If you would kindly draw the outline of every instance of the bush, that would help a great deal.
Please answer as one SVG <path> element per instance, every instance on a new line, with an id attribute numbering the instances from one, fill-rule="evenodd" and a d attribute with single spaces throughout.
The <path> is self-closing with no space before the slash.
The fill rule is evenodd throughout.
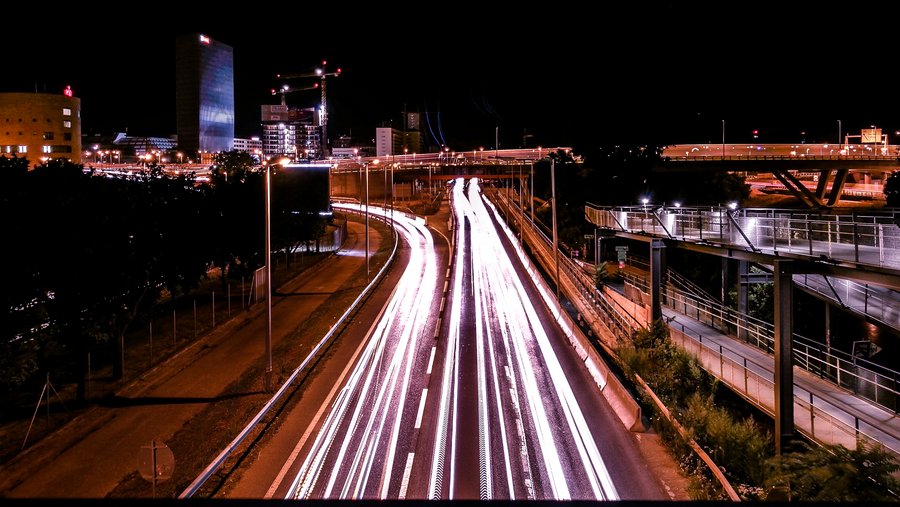
<path id="1" fill-rule="evenodd" d="M 900 466 L 893 455 L 880 446 L 869 444 L 860 440 L 853 451 L 841 445 L 814 446 L 801 442 L 795 444 L 797 450 L 769 460 L 768 487 L 787 486 L 792 500 L 807 501 L 833 501 L 864 502 L 897 501 L 896 491 L 900 491 L 900 482 L 892 475 L 900 470 Z"/>
<path id="2" fill-rule="evenodd" d="M 773 455 L 774 439 L 771 433 L 762 428 L 752 419 L 737 420 L 726 408 L 716 406 L 712 397 L 705 397 L 695 393 L 688 398 L 686 408 L 681 412 L 679 419 L 692 433 L 716 463 L 726 464 L 725 474 L 738 483 L 742 484 L 745 492 L 752 491 L 760 495 L 763 490 L 759 486 L 765 483 L 767 470 L 766 463 Z"/>

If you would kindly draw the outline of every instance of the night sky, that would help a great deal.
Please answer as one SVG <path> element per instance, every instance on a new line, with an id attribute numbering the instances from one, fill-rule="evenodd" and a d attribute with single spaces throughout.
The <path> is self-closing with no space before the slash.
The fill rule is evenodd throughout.
<path id="1" fill-rule="evenodd" d="M 171 4 L 153 2 L 126 13 L 80 3 L 64 14 L 28 11 L 29 7 L 9 7 L 0 36 L 5 59 L 0 76 L 0 91 L 58 91 L 70 84 L 82 100 L 84 133 L 109 133 L 126 129 L 133 134 L 168 135 L 175 132 L 174 79 L 174 38 L 185 33 L 203 33 L 234 47 L 237 136 L 259 135 L 259 104 L 278 102 L 268 91 L 280 84 L 274 74 L 306 72 L 327 58 L 330 70 L 340 66 L 344 74 L 328 81 L 331 139 L 343 134 L 371 141 L 377 122 L 399 119 L 402 110 L 428 112 L 434 133 L 454 149 L 492 148 L 498 126 L 501 147 L 521 147 L 525 133 L 528 145 L 571 145 L 581 150 L 607 143 L 721 142 L 723 118 L 727 142 L 751 142 L 753 129 L 760 130 L 759 142 L 836 142 L 839 118 L 845 133 L 875 124 L 891 134 L 900 129 L 900 113 L 892 75 L 897 64 L 897 8 L 886 2 L 864 10 L 848 4 L 839 10 L 826 10 L 818 3 L 788 8 L 776 3 L 669 4 L 659 7 L 639 2 L 613 9 L 598 1 L 588 9 L 554 1 L 537 10 L 520 7 L 505 14 L 481 12 L 487 4 L 441 3 L 394 6 L 384 3 L 361 9 L 340 3 L 246 3 L 226 12 L 184 13 Z M 289 94 L 289 103 L 307 107 L 319 102 L 318 91 Z M 10 23 L 11 19 L 41 20 L 37 23 Z"/>

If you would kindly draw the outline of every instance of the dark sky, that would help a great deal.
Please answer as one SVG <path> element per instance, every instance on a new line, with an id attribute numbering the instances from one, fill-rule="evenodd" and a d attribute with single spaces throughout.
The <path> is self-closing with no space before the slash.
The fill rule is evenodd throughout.
<path id="1" fill-rule="evenodd" d="M 279 84 L 274 74 L 309 71 L 324 58 L 344 73 L 328 82 L 331 138 L 344 133 L 370 140 L 379 121 L 399 118 L 403 109 L 427 111 L 433 127 L 453 149 L 492 148 L 498 126 L 501 147 L 520 147 L 527 132 L 529 145 L 572 145 L 582 149 L 605 143 L 721 142 L 723 118 L 727 142 L 749 142 L 754 128 L 764 142 L 836 141 L 839 118 L 846 133 L 876 124 L 892 134 L 900 128 L 900 114 L 892 75 L 897 64 L 897 8 L 886 2 L 866 10 L 850 4 L 830 10 L 817 3 L 788 7 L 778 3 L 649 4 L 641 2 L 611 9 L 604 2 L 573 4 L 546 2 L 540 10 L 519 6 L 502 15 L 489 4 L 435 3 L 379 4 L 363 9 L 336 2 L 249 2 L 203 14 L 178 11 L 178 4 L 143 3 L 126 13 L 79 3 L 74 13 L 31 12 L 29 7 L 11 7 L 0 35 L 5 60 L 0 71 L 0 91 L 59 91 L 68 83 L 82 99 L 84 132 L 124 131 L 164 136 L 174 132 L 174 38 L 199 31 L 234 47 L 237 136 L 259 134 L 259 104 L 279 100 L 268 91 Z M 308 107 L 318 102 L 318 91 L 289 94 L 289 102 Z M 41 23 L 9 23 L 8 19 L 39 19 Z"/>

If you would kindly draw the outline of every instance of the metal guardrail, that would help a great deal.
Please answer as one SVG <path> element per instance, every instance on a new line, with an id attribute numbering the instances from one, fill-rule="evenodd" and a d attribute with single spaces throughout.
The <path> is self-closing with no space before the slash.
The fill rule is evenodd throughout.
<path id="1" fill-rule="evenodd" d="M 310 352 L 304 360 L 293 371 L 278 390 L 242 430 L 195 479 L 178 497 L 180 499 L 192 497 L 223 464 L 276 404 L 287 391 L 296 379 L 306 368 L 321 349 L 345 323 L 349 316 L 381 280 L 394 258 L 397 250 L 398 237 L 395 232 L 393 250 L 385 263 L 371 281 Z M 350 212 L 353 210 L 344 210 Z"/>

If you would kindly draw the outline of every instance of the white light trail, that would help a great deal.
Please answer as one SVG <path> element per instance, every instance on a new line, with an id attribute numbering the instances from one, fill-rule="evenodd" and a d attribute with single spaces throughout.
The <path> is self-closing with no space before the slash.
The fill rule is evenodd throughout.
<path id="1" fill-rule="evenodd" d="M 387 496 L 398 440 L 402 411 L 398 410 L 405 402 L 410 383 L 411 369 L 427 324 L 437 286 L 436 258 L 432 236 L 421 219 L 394 212 L 394 226 L 410 246 L 410 260 L 379 321 L 370 334 L 367 345 L 330 413 L 320 429 L 288 493 L 287 498 L 308 498 L 314 491 L 320 475 L 327 478 L 321 497 L 360 498 L 377 486 L 378 494 L 383 498 Z M 369 206 L 368 213 L 387 218 L 389 211 Z M 373 485 L 371 479 L 377 462 L 384 467 L 374 476 L 381 482 Z M 360 211 L 360 205 L 341 205 Z M 336 454 L 332 454 L 333 443 L 338 443 Z"/>
<path id="2" fill-rule="evenodd" d="M 457 232 L 458 249 L 453 303 L 451 307 L 451 336 L 453 349 L 458 349 L 460 300 L 468 297 L 461 294 L 461 252 L 467 248 L 463 225 L 468 218 L 471 235 L 470 242 L 476 323 L 476 335 L 479 411 L 479 448 L 484 462 L 493 463 L 489 441 L 483 436 L 491 431 L 491 419 L 487 417 L 488 381 L 492 384 L 499 424 L 510 498 L 514 498 L 511 463 L 500 393 L 507 390 L 513 398 L 510 410 L 519 434 L 523 415 L 529 418 L 537 451 L 542 464 L 549 495 L 554 499 L 572 499 L 569 473 L 583 469 L 591 494 L 597 499 L 618 499 L 617 493 L 573 392 L 534 307 L 498 235 L 492 216 L 517 250 L 523 255 L 512 233 L 503 223 L 496 209 L 489 202 L 490 212 L 481 197 L 477 179 L 469 182 L 468 199 L 462 195 L 461 182 L 455 184 L 453 205 L 461 231 Z M 531 462 L 527 454 L 521 456 L 522 482 L 529 496 L 534 495 Z M 559 445 L 573 446 L 577 463 L 562 463 Z M 492 329 L 499 329 L 505 353 L 498 355 L 494 348 L 495 338 Z M 497 373 L 501 365 L 499 358 L 505 359 L 506 383 L 502 391 Z M 490 488 L 489 496 L 494 494 L 491 474 L 481 476 Z M 451 446 L 451 496 L 453 492 L 453 446 Z M 567 434 L 560 434 L 560 423 L 569 429 Z M 528 408 L 523 413 L 519 400 Z M 527 449 L 523 439 L 519 448 Z M 441 418 L 449 415 L 442 410 Z M 448 382 L 441 387 L 448 390 Z M 450 424 L 455 424 L 456 414 Z M 436 448 L 435 461 L 439 458 Z"/>

